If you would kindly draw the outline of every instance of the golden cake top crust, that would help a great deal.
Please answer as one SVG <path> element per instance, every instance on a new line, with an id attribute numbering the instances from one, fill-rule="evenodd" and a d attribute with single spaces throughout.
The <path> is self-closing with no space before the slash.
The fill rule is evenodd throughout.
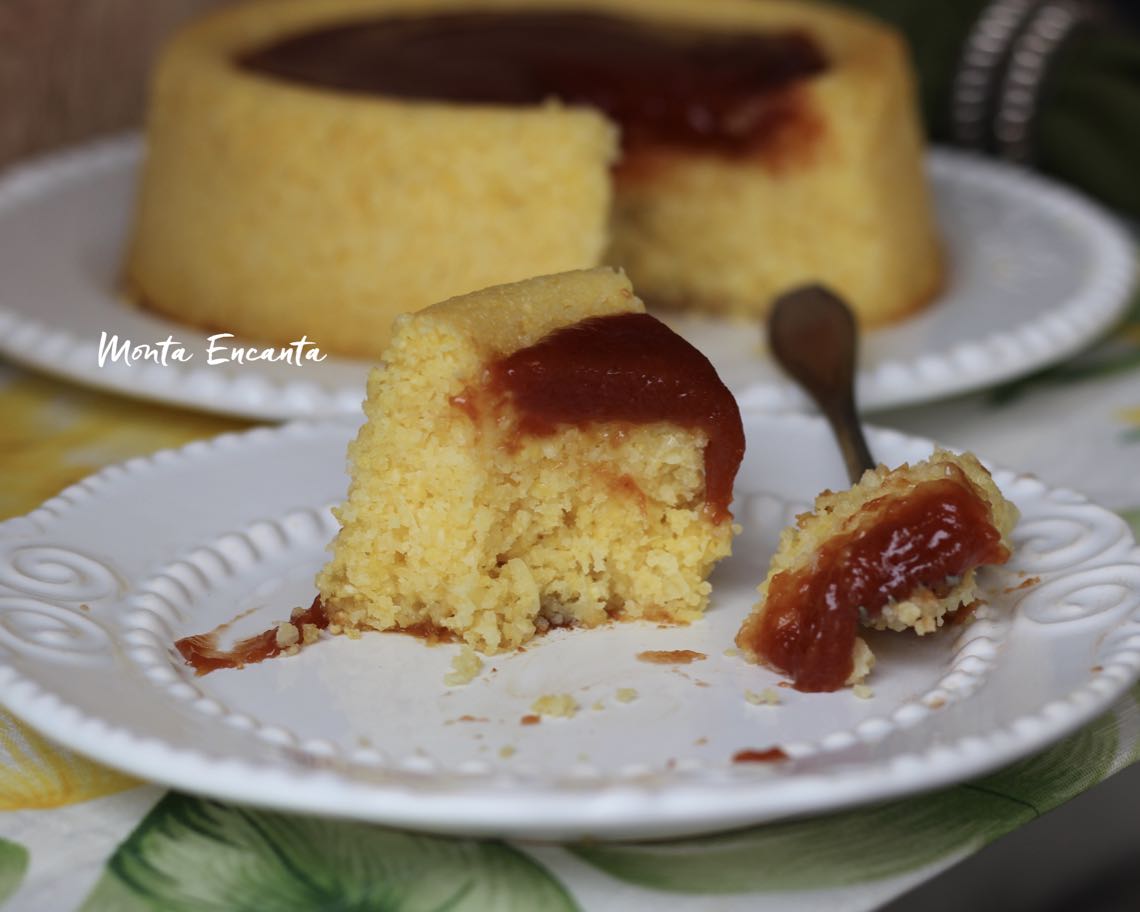
<path id="1" fill-rule="evenodd" d="M 505 356 L 534 344 L 555 330 L 592 317 L 623 313 L 644 313 L 645 305 L 634 293 L 630 280 L 620 271 L 604 267 L 535 278 L 497 286 L 458 296 L 426 308 L 414 314 L 402 315 L 395 321 L 393 345 L 398 347 L 402 338 L 409 336 L 438 335 L 440 345 L 445 337 L 470 345 L 485 359 Z"/>

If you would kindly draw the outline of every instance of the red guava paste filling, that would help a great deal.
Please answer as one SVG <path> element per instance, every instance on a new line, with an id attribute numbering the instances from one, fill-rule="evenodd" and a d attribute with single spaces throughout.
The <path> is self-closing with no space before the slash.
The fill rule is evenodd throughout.
<path id="1" fill-rule="evenodd" d="M 815 119 L 795 85 L 827 70 L 830 64 L 818 44 L 804 30 L 728 30 L 664 24 L 583 11 L 515 10 L 509 11 L 452 12 L 367 19 L 317 27 L 242 54 L 236 63 L 245 70 L 292 82 L 352 93 L 464 104 L 538 105 L 552 98 L 600 109 L 620 126 L 625 151 L 665 147 L 680 147 L 732 157 L 756 152 L 769 143 L 785 144 L 789 134 L 810 138 L 814 131 L 797 128 L 798 121 Z"/>
<path id="2" fill-rule="evenodd" d="M 220 649 L 217 644 L 218 631 L 183 638 L 175 641 L 175 647 L 186 663 L 194 669 L 197 675 L 203 675 L 215 670 L 226 668 L 240 668 L 281 654 L 285 650 L 277 642 L 278 624 L 262 633 L 241 640 L 229 649 Z M 329 620 L 318 596 L 307 610 L 296 609 L 288 621 L 296 630 L 299 643 L 303 642 L 303 627 L 308 624 L 324 630 L 328 625 Z"/>
<path id="3" fill-rule="evenodd" d="M 833 537 L 820 548 L 811 564 L 801 570 L 780 572 L 770 580 L 763 612 L 744 623 L 736 643 L 791 679 L 798 691 L 832 691 L 842 687 L 853 671 L 853 649 L 861 612 L 873 618 L 891 601 L 903 600 L 921 588 L 946 593 L 947 581 L 981 565 L 1004 563 L 1010 555 L 992 521 L 989 507 L 959 470 L 951 477 L 921 483 L 905 496 L 888 496 L 867 502 L 861 510 L 874 518 L 860 519 L 858 532 Z"/>
<path id="4" fill-rule="evenodd" d="M 703 431 L 708 439 L 704 452 L 705 498 L 715 523 L 732 518 L 729 509 L 735 477 L 744 454 L 745 440 L 738 405 L 706 357 L 661 322 L 645 313 L 627 313 L 590 318 L 553 332 L 531 346 L 490 364 L 491 391 L 509 398 L 518 415 L 514 433 L 523 436 L 548 436 L 564 426 L 582 426 L 605 422 L 624 422 L 636 425 L 661 422 Z"/>

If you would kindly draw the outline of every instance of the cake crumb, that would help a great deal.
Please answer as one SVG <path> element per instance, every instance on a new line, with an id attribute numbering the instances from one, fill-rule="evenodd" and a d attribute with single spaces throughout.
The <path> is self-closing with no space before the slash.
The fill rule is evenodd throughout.
<path id="1" fill-rule="evenodd" d="M 694 743 L 695 746 L 705 746 L 708 742 L 708 737 L 699 737 Z"/>
<path id="2" fill-rule="evenodd" d="M 747 702 L 754 705 L 767 706 L 772 706 L 779 705 L 781 701 L 778 692 L 773 688 L 769 687 L 758 693 L 750 690 L 744 691 L 744 697 Z"/>
<path id="3" fill-rule="evenodd" d="M 277 625 L 275 637 L 276 646 L 280 649 L 284 650 L 298 643 L 300 636 L 296 627 L 292 623 L 284 622 Z"/>
<path id="4" fill-rule="evenodd" d="M 731 647 L 724 650 L 723 655 L 727 657 L 734 657 L 739 655 L 740 653 L 739 649 Z"/>
<path id="5" fill-rule="evenodd" d="M 639 695 L 637 689 L 625 687 L 623 688 L 618 688 L 615 695 L 618 701 L 624 703 L 629 703 L 637 699 Z"/>
<path id="6" fill-rule="evenodd" d="M 688 664 L 708 658 L 704 653 L 688 650 L 649 650 L 638 653 L 636 657 L 640 661 L 656 664 Z"/>
<path id="7" fill-rule="evenodd" d="M 579 706 L 572 696 L 568 694 L 549 694 L 537 698 L 531 706 L 531 711 L 542 716 L 568 718 L 572 717 L 577 713 Z"/>
<path id="8" fill-rule="evenodd" d="M 452 671 L 446 674 L 444 678 L 445 685 L 450 686 L 464 685 L 475 679 L 483 667 L 483 661 L 470 646 L 465 645 L 458 655 L 454 657 L 451 663 Z"/>
<path id="9" fill-rule="evenodd" d="M 862 684 L 858 684 L 853 687 L 853 693 L 857 698 L 864 699 L 869 699 L 873 697 L 873 690 L 868 685 Z"/>
<path id="10" fill-rule="evenodd" d="M 1027 589 L 1037 585 L 1041 582 L 1041 578 L 1037 576 L 1033 576 L 1024 579 L 1022 582 L 1015 586 L 1006 588 L 1002 591 L 1006 594 L 1012 593 L 1021 590 Z"/>
<path id="11" fill-rule="evenodd" d="M 516 748 L 511 745 L 504 745 L 498 752 L 500 757 L 504 759 L 510 758 L 512 756 L 516 753 Z"/>
<path id="12" fill-rule="evenodd" d="M 538 715 L 532 714 L 525 714 L 520 719 L 520 724 L 526 726 L 539 724 L 542 718 Z"/>

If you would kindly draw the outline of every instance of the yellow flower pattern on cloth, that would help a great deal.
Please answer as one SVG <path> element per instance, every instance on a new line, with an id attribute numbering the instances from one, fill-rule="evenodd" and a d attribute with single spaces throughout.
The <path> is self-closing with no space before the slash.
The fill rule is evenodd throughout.
<path id="1" fill-rule="evenodd" d="M 1140 431 L 1140 406 L 1122 410 L 1116 416 L 1122 421 L 1130 425 L 1135 429 Z"/>
<path id="2" fill-rule="evenodd" d="M 55 746 L 0 709 L 0 811 L 53 808 L 114 794 L 142 784 L 138 780 L 108 769 Z"/>
<path id="3" fill-rule="evenodd" d="M 14 373 L 0 376 L 0 451 L 5 454 L 4 486 L 0 489 L 0 519 L 30 511 L 45 500 L 107 464 L 246 426 L 242 422 L 187 412 L 78 389 L 50 379 Z M 110 770 L 53 745 L 0 710 L 0 811 L 50 808 L 77 803 L 120 792 L 140 784 L 137 780 Z"/>
<path id="4" fill-rule="evenodd" d="M 28 512 L 60 491 L 106 465 L 231 430 L 246 428 L 248 424 L 240 421 L 189 412 L 79 389 L 50 379 L 19 374 L 7 377 L 0 373 L 0 452 L 4 452 L 5 482 L 0 491 L 0 519 Z"/>

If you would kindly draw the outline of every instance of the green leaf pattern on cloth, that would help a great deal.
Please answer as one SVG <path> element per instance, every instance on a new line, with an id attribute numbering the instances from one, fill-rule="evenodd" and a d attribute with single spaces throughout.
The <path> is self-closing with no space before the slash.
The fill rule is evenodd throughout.
<path id="1" fill-rule="evenodd" d="M 581 845 L 571 849 L 580 858 L 620 880 L 653 889 L 686 893 L 734 893 L 828 889 L 884 879 L 922 867 L 953 854 L 972 852 L 1090 787 L 1130 760 L 1118 755 L 1117 718 L 1110 712 L 1053 748 L 983 779 L 929 795 L 820 818 L 776 824 L 695 840 L 653 844 Z M 1140 699 L 1140 687 L 1131 692 Z"/>
<path id="2" fill-rule="evenodd" d="M 1140 738 L 1136 738 L 1132 741 L 1131 748 L 1121 764 L 1118 768 L 1122 769 L 1140 760 Z M 1133 715 L 1140 720 L 1140 681 L 1130 690 L 1130 696 L 1132 700 Z"/>
<path id="3" fill-rule="evenodd" d="M 1112 711 L 1101 716 L 1073 735 L 1044 752 L 1005 768 L 992 775 L 963 787 L 984 790 L 1024 804 L 1038 816 L 1054 808 L 1106 778 L 1124 765 L 1124 758 L 1118 758 L 1117 717 Z"/>
<path id="4" fill-rule="evenodd" d="M 300 910 L 383 910 L 387 912 L 470 912 L 476 910 L 559 912 L 578 908 L 562 886 L 530 858 L 504 844 L 410 834 L 362 823 L 325 820 L 236 807 L 172 793 L 163 798 L 112 856 L 103 875 L 83 907 L 86 912 L 209 912 Z"/>
<path id="5" fill-rule="evenodd" d="M 27 850 L 22 845 L 0 838 L 0 904 L 4 903 L 9 896 L 17 889 L 22 881 L 27 868 L 28 860 Z"/>
<path id="6" fill-rule="evenodd" d="M 577 905 L 561 884 L 528 856 L 504 844 L 410 834 L 363 823 L 332 821 L 240 808 L 172 793 L 165 796 L 114 854 L 83 908 L 87 912 L 152 912 L 156 910 L 360 910 L 464 912 L 468 910 L 576 910 Z M 1122 751 L 1117 728 L 1140 726 L 1140 684 L 1116 708 L 1048 750 L 979 780 L 925 796 L 813 819 L 774 824 L 696 839 L 644 844 L 583 844 L 567 847 L 575 856 L 618 880 L 644 888 L 686 894 L 736 894 L 829 889 L 895 877 L 955 855 L 970 853 L 1073 797 L 1139 757 L 1140 744 L 1127 742 Z M 5 855 L 0 852 L 0 897 L 5 887 Z"/>
<path id="7" fill-rule="evenodd" d="M 635 845 L 582 845 L 571 849 L 577 856 L 620 880 L 659 890 L 697 894 L 714 894 L 823 889 L 844 886 L 890 877 L 933 862 L 953 852 L 974 849 L 1034 817 L 1032 810 L 984 792 L 958 790 L 834 815 L 825 818 L 781 823 L 690 841 Z"/>

